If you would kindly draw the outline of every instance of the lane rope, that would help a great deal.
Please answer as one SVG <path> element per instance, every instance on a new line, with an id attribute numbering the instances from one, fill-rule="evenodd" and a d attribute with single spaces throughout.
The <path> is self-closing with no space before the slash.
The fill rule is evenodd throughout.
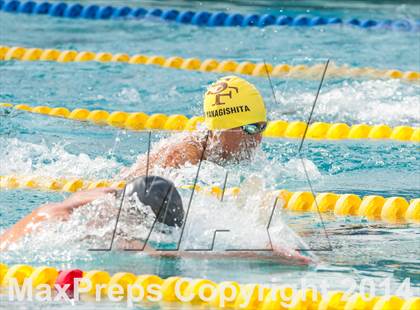
<path id="1" fill-rule="evenodd" d="M 22 264 L 8 266 L 0 262 L 0 283 L 2 287 L 10 287 L 12 283 L 22 288 L 26 285 L 31 284 L 33 288 L 48 286 L 55 289 L 67 286 L 70 294 L 75 293 L 75 288 L 78 282 L 80 288 L 76 291 L 81 297 L 107 297 L 114 296 L 113 301 L 125 302 L 124 298 L 114 298 L 118 296 L 126 297 L 136 304 L 146 302 L 180 303 L 186 305 L 204 306 L 219 308 L 242 309 L 293 309 L 297 310 L 312 309 L 326 310 L 331 309 L 418 310 L 420 305 L 420 297 L 415 296 L 405 299 L 396 295 L 378 296 L 356 293 L 349 294 L 342 291 L 330 291 L 324 292 L 311 288 L 299 289 L 294 285 L 283 284 L 278 286 L 259 284 L 241 284 L 235 281 L 225 281 L 217 283 L 208 279 L 197 279 L 174 276 L 165 279 L 153 274 L 137 275 L 130 272 L 118 272 L 112 275 L 106 271 L 100 270 L 84 271 L 80 269 L 71 269 L 59 270 L 53 267 L 45 266 L 36 267 Z M 119 287 L 118 293 L 115 293 L 115 287 Z M 92 302 L 92 298 L 86 299 Z"/>
<path id="2" fill-rule="evenodd" d="M 257 63 L 245 61 L 239 63 L 233 60 L 226 60 L 190 58 L 184 58 L 177 56 L 165 57 L 158 55 L 150 55 L 136 54 L 131 56 L 125 53 L 118 53 L 114 54 L 107 52 L 102 52 L 96 53 L 89 51 L 61 50 L 55 49 L 28 48 L 17 46 L 0 46 L 0 61 L 46 61 L 63 63 L 82 62 L 92 61 L 95 62 L 116 62 L 139 65 L 150 65 L 181 70 L 194 71 L 224 73 L 232 73 L 267 78 L 267 70 L 272 77 L 281 78 L 306 79 L 319 79 L 322 74 L 324 68 L 324 64 L 317 64 L 312 66 L 283 64 L 274 65 L 269 63 Z M 420 84 L 420 72 L 416 71 L 402 71 L 394 69 L 379 69 L 371 67 L 358 67 L 338 66 L 330 63 L 326 78 L 352 78 L 375 79 L 398 79 L 407 82 Z"/>
<path id="3" fill-rule="evenodd" d="M 317 204 L 320 212 L 327 213 L 331 213 L 337 216 L 355 216 L 364 217 L 371 221 L 380 220 L 392 223 L 403 223 L 408 222 L 420 224 L 420 198 L 416 198 L 409 201 L 402 197 L 385 197 L 378 195 L 369 195 L 362 197 L 351 193 L 343 194 L 338 194 L 329 192 L 319 193 L 314 197 L 311 192 L 301 191 L 291 192 L 287 190 L 282 189 L 268 192 L 266 197 L 270 197 L 274 200 L 277 197 L 284 201 L 284 209 L 296 212 L 317 212 Z M 4 176 L 0 176 L 0 189 L 28 189 L 50 191 L 71 192 L 102 187 L 113 187 L 117 189 L 121 189 L 126 185 L 125 181 L 105 180 L 84 180 L 80 178 L 56 178 L 37 176 L 23 176 L 8 175 Z M 196 186 L 195 191 L 215 196 L 220 199 L 224 190 L 221 187 L 215 186 L 206 187 Z M 241 190 L 238 186 L 225 189 L 224 197 L 230 197 L 234 198 L 239 195 Z M 194 185 L 184 185 L 179 188 L 192 189 Z"/>
<path id="4" fill-rule="evenodd" d="M 35 15 L 45 15 L 72 19 L 81 18 L 91 20 L 107 20 L 111 19 L 124 20 L 142 19 L 145 18 L 183 24 L 189 24 L 198 26 L 217 27 L 223 26 L 228 27 L 236 26 L 245 27 L 253 26 L 255 27 L 278 26 L 304 26 L 308 27 L 330 25 L 344 25 L 369 29 L 378 29 L 404 31 L 420 31 L 420 20 L 380 20 L 351 18 L 344 20 L 338 17 L 326 17 L 303 14 L 295 16 L 282 15 L 278 16 L 270 14 L 248 14 L 200 11 L 179 11 L 175 9 L 145 8 L 131 8 L 127 6 L 122 7 L 102 6 L 92 4 L 84 6 L 78 3 L 72 3 L 68 4 L 64 2 L 52 3 L 48 2 L 20 1 L 14 0 L 8 1 L 0 0 L 0 10 L 9 13 L 19 13 Z"/>
<path id="5" fill-rule="evenodd" d="M 46 106 L 31 106 L 24 104 L 0 103 L 0 108 L 11 108 L 22 111 L 78 121 L 86 121 L 96 125 L 106 125 L 119 128 L 138 131 L 143 130 L 188 131 L 196 130 L 198 124 L 204 121 L 203 116 L 195 116 L 191 118 L 181 114 L 168 115 L 160 113 L 149 115 L 142 112 L 134 112 L 130 113 L 122 111 L 109 112 L 104 110 L 90 110 L 78 108 L 71 110 L 64 107 L 59 107 L 53 108 Z M 420 128 L 405 126 L 397 126 L 393 128 L 384 124 L 373 125 L 361 124 L 348 125 L 344 123 L 335 123 L 315 122 L 309 125 L 306 137 L 315 140 L 325 139 L 332 140 L 355 139 L 368 139 L 381 140 L 386 139 L 410 142 L 420 142 Z M 269 122 L 262 136 L 270 138 L 287 138 L 294 139 L 302 137 L 306 127 L 306 123 L 302 121 L 297 121 L 289 122 L 282 120 L 275 120 Z"/>

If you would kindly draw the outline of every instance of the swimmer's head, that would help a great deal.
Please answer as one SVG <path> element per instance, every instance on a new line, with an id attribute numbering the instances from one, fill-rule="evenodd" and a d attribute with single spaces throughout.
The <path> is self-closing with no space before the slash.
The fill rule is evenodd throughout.
<path id="1" fill-rule="evenodd" d="M 218 141 L 221 145 L 224 152 L 231 154 L 240 152 L 246 149 L 254 148 L 260 144 L 262 137 L 262 133 L 266 126 L 267 121 L 265 105 L 261 95 L 254 85 L 239 77 L 235 76 L 227 76 L 218 80 L 209 87 L 206 92 L 204 98 L 204 104 L 205 124 L 207 128 L 218 135 Z"/>
<path id="2" fill-rule="evenodd" d="M 165 224 L 169 226 L 175 226 L 179 227 L 183 225 L 184 213 L 182 200 L 180 195 L 174 184 L 170 181 L 158 176 L 144 176 L 139 177 L 127 184 L 125 191 L 125 197 L 131 197 L 135 194 L 140 202 L 151 207 L 157 218 L 157 221 Z"/>

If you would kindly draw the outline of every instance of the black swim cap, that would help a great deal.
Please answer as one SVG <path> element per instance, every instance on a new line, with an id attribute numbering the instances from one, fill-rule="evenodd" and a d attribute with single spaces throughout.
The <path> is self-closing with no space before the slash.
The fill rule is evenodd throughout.
<path id="1" fill-rule="evenodd" d="M 174 184 L 170 181 L 158 176 L 141 176 L 126 185 L 125 194 L 128 197 L 136 194 L 140 202 L 151 207 L 156 216 L 158 221 L 169 226 L 182 226 L 184 215 L 182 200 L 180 195 Z"/>

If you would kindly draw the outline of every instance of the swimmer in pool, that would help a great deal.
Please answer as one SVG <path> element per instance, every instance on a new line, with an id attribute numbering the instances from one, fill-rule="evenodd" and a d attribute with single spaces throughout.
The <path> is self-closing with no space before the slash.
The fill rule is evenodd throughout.
<path id="1" fill-rule="evenodd" d="M 211 161 L 221 165 L 227 162 L 249 159 L 262 140 L 262 133 L 266 126 L 266 112 L 264 102 L 259 92 L 253 85 L 241 78 L 233 76 L 229 76 L 220 79 L 210 86 L 204 96 L 205 131 L 190 134 L 171 144 L 167 143 L 151 151 L 150 162 L 150 167 L 178 168 L 187 163 L 196 164 L 202 159 Z M 140 201 L 151 207 L 159 221 L 169 226 L 182 226 L 184 212 L 176 189 L 171 182 L 159 177 L 152 177 L 154 182 L 145 182 L 144 177 L 138 177 L 145 175 L 147 170 L 145 157 L 141 156 L 133 167 L 121 173 L 122 177 L 133 181 L 126 186 L 126 196 L 137 194 Z M 0 236 L 0 249 L 5 249 L 25 235 L 33 231 L 45 221 L 65 221 L 70 217 L 74 210 L 108 194 L 122 195 L 113 188 L 99 188 L 94 190 L 82 191 L 74 194 L 62 202 L 43 205 L 25 217 Z M 273 259 L 290 263 L 308 263 L 308 259 L 299 255 L 292 256 L 281 251 L 259 253 L 251 252 L 225 252 L 211 257 L 230 256 L 250 258 Z M 207 252 L 203 254 L 190 252 L 167 252 L 157 251 L 147 246 L 144 250 L 153 255 L 176 256 L 196 256 L 207 257 L 211 255 Z M 163 211 L 164 216 L 158 212 L 164 199 L 162 195 L 169 191 L 170 194 L 168 205 Z M 151 189 L 144 191 L 146 184 L 155 184 Z M 149 193 L 150 197 L 144 197 L 145 193 Z"/>
<path id="2" fill-rule="evenodd" d="M 178 168 L 188 163 L 195 165 L 202 159 L 222 165 L 228 162 L 237 162 L 251 158 L 254 152 L 260 144 L 262 139 L 262 133 L 266 127 L 267 122 L 265 105 L 261 95 L 254 85 L 239 77 L 233 76 L 227 76 L 218 80 L 209 87 L 204 95 L 204 128 L 173 141 L 166 141 L 160 144 L 156 149 L 152 149 L 150 153 L 149 168 L 159 167 L 166 168 Z M 138 176 L 145 175 L 147 168 L 147 160 L 143 154 L 132 167 L 122 171 L 120 176 L 125 179 L 130 180 Z"/>
<path id="3" fill-rule="evenodd" d="M 44 224 L 50 222 L 60 222 L 67 221 L 75 210 L 84 206 L 97 199 L 107 195 L 115 195 L 117 200 L 128 199 L 132 200 L 137 198 L 141 203 L 141 211 L 145 212 L 148 205 L 153 212 L 156 220 L 156 221 L 170 227 L 182 227 L 185 220 L 185 215 L 181 197 L 178 191 L 173 183 L 159 176 L 143 176 L 129 182 L 124 190 L 120 191 L 110 188 L 101 188 L 79 192 L 72 195 L 67 199 L 59 203 L 52 203 L 41 206 L 19 221 L 0 236 L 0 250 L 5 250 L 12 244 L 17 242 L 27 234 L 34 233 Z M 140 241 L 136 241 L 122 242 L 123 249 L 139 249 L 144 247 L 144 251 L 149 255 L 156 256 L 201 258 L 224 258 L 231 257 L 247 259 L 270 260 L 290 264 L 309 264 L 311 260 L 294 251 L 285 251 L 274 247 L 273 251 L 252 251 L 218 252 L 208 251 L 196 252 L 180 250 L 181 251 L 165 251 L 157 250 Z"/>

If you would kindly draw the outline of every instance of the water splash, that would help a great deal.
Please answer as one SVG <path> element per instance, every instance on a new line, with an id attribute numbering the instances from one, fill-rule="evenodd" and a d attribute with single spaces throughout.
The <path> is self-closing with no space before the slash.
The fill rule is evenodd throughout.
<path id="1" fill-rule="evenodd" d="M 190 208 L 189 216 L 186 220 L 185 231 L 180 246 L 180 250 L 207 249 L 219 253 L 229 249 L 249 251 L 266 250 L 272 246 L 275 250 L 289 257 L 299 255 L 294 249 L 307 247 L 304 242 L 283 222 L 281 213 L 283 202 L 279 200 L 277 205 L 272 204 L 276 197 L 268 198 L 261 187 L 255 188 L 256 178 L 247 181 L 248 186 L 253 185 L 255 191 L 243 195 L 238 199 L 226 199 L 223 203 L 212 195 L 200 194 L 195 195 Z M 86 249 L 101 249 L 110 247 L 113 233 L 117 236 L 112 248 L 141 248 L 144 240 L 148 238 L 154 219 L 154 215 L 150 208 L 137 201 L 125 199 L 117 226 L 116 221 L 119 202 L 111 194 L 80 208 L 76 209 L 68 221 L 44 223 L 40 224 L 36 232 L 28 235 L 9 249 L 1 253 L 1 259 L 6 261 L 17 257 L 21 260 L 36 260 L 42 262 L 53 260 L 68 262 L 75 260 L 95 260 L 94 254 Z M 158 223 L 150 235 L 150 243 L 158 246 L 165 245 L 175 246 L 179 242 L 181 228 L 169 229 Z M 184 208 L 188 208 L 189 190 L 180 190 L 184 203 Z M 212 239 L 216 230 L 225 230 L 224 234 L 218 234 L 212 250 Z M 266 229 L 270 223 L 270 230 Z M 272 211 L 274 215 L 271 220 Z"/>
<path id="2" fill-rule="evenodd" d="M 122 88 L 120 92 L 115 96 L 117 100 L 127 103 L 137 103 L 142 102 L 142 98 L 140 94 L 136 89 L 132 88 Z"/>
<path id="3" fill-rule="evenodd" d="M 254 160 L 224 167 L 219 166 L 209 161 L 204 161 L 199 176 L 199 183 L 203 185 L 222 185 L 227 169 L 229 173 L 229 186 L 242 186 L 241 196 L 237 199 L 227 197 L 223 202 L 213 196 L 199 193 L 194 196 L 191 205 L 189 205 L 190 190 L 181 190 L 185 208 L 190 207 L 189 217 L 186 222 L 184 237 L 181 244 L 181 249 L 198 248 L 210 248 L 215 230 L 229 230 L 218 235 L 214 246 L 216 251 L 223 251 L 227 249 L 265 249 L 270 246 L 270 239 L 267 230 L 270 216 L 274 206 L 275 197 L 267 196 L 266 189 L 272 187 L 275 179 L 288 174 L 292 177 L 303 178 L 303 174 L 298 169 L 300 163 L 292 161 L 283 164 L 269 160 L 262 151 L 258 151 Z M 3 253 L 5 260 L 18 256 L 22 259 L 26 258 L 44 262 L 54 259 L 70 262 L 74 259 L 83 260 L 95 260 L 88 248 L 108 248 L 115 227 L 117 204 L 114 197 L 107 197 L 82 208 L 76 210 L 69 221 L 42 225 L 39 232 L 24 239 L 10 251 Z M 38 145 L 13 139 L 0 141 L 6 144 L 2 154 L 9 160 L 0 173 L 35 174 L 57 176 L 70 175 L 88 178 L 94 175 L 109 174 L 121 166 L 117 162 L 100 157 L 91 158 L 85 154 L 74 155 L 67 152 L 64 145 L 48 145 L 44 143 Z M 132 211 L 145 208 L 137 201 L 137 206 L 124 204 L 123 212 L 117 231 L 119 238 L 115 241 L 118 248 L 118 242 L 134 244 L 140 240 L 145 240 L 153 221 L 152 211 L 136 213 Z M 270 229 L 272 246 L 286 255 L 296 255 L 294 248 L 307 248 L 304 243 L 282 220 L 282 201 L 276 207 Z M 183 169 L 169 169 L 157 168 L 151 169 L 150 174 L 156 174 L 173 180 L 176 185 L 192 184 L 197 172 L 197 167 L 187 163 Z M 170 235 L 160 231 L 153 231 L 150 241 L 156 244 L 176 244 L 180 235 L 180 230 L 174 229 Z M 314 176 L 319 177 L 320 173 L 312 162 L 308 161 L 307 165 Z M 271 167 L 265 170 L 262 177 L 260 167 Z M 271 172 L 272 177 L 265 177 L 266 170 Z M 20 159 L 13 161 L 15 157 Z"/>
<path id="4" fill-rule="evenodd" d="M 359 123 L 377 124 L 384 123 L 394 126 L 404 124 L 412 126 L 418 126 L 419 122 L 420 112 L 418 108 L 418 98 L 419 90 L 418 86 L 405 84 L 397 80 L 372 80 L 370 81 L 358 81 L 344 82 L 331 85 L 327 87 L 321 92 L 314 116 L 314 121 L 347 122 L 350 124 Z M 313 92 L 300 91 L 297 93 L 291 90 L 278 91 L 276 95 L 280 103 L 286 107 L 284 110 L 289 110 L 297 112 L 292 119 L 306 119 L 313 101 Z M 275 112 L 271 115 L 273 119 L 284 118 L 279 112 Z"/>
<path id="5" fill-rule="evenodd" d="M 55 177 L 70 177 L 97 178 L 108 177 L 122 166 L 112 160 L 106 159 L 102 157 L 90 158 L 87 154 L 81 153 L 76 155 L 68 152 L 65 144 L 57 144 L 50 146 L 45 142 L 37 144 L 22 141 L 15 138 L 0 138 L 0 143 L 3 147 L 0 148 L 0 158 L 2 158 L 2 164 L 0 167 L 0 174 L 35 175 Z"/>

